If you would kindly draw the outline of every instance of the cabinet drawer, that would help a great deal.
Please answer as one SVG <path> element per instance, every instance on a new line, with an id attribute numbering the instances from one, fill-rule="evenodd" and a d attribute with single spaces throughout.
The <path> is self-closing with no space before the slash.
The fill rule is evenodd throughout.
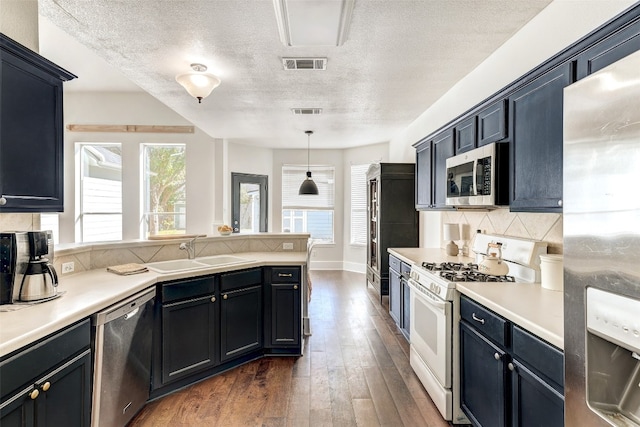
<path id="1" fill-rule="evenodd" d="M 0 363 L 0 389 L 2 393 L 2 401 L 9 394 L 14 392 L 19 388 L 32 381 L 46 372 L 90 346 L 90 321 L 87 319 L 56 334 L 33 346 L 28 349 L 9 358 Z"/>
<path id="2" fill-rule="evenodd" d="M 514 357 L 521 360 L 526 365 L 535 372 L 550 379 L 563 389 L 564 381 L 564 359 L 563 352 L 528 332 L 515 325 L 514 324 L 512 335 L 512 348 Z"/>
<path id="3" fill-rule="evenodd" d="M 460 310 L 461 318 L 466 321 L 480 332 L 500 345 L 507 346 L 507 330 L 508 324 L 506 320 L 484 307 L 463 296 L 461 300 Z"/>
<path id="4" fill-rule="evenodd" d="M 246 270 L 222 274 L 220 278 L 221 291 L 228 291 L 253 285 L 262 285 L 262 271 L 259 267 L 255 269 Z"/>
<path id="5" fill-rule="evenodd" d="M 162 285 L 161 294 L 161 299 L 163 303 L 197 297 L 213 293 L 215 290 L 215 283 L 213 275 L 201 278 L 184 280 L 168 283 Z"/>
<path id="6" fill-rule="evenodd" d="M 397 258 L 392 255 L 389 255 L 389 268 L 390 268 L 400 273 L 401 271 L 401 261 Z"/>
<path id="7" fill-rule="evenodd" d="M 401 262 L 400 271 L 401 275 L 406 278 L 408 278 L 410 273 L 411 267 L 411 265 L 403 262 Z"/>
<path id="8" fill-rule="evenodd" d="M 300 283 L 300 267 L 271 267 L 271 283 Z"/>

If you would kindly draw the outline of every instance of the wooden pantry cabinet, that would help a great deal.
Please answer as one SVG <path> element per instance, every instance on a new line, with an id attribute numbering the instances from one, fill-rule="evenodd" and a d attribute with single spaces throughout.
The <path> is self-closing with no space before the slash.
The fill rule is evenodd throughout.
<path id="1" fill-rule="evenodd" d="M 389 257 L 386 249 L 393 247 L 419 247 L 419 215 L 415 208 L 415 165 L 411 163 L 380 163 L 371 165 L 367 173 L 367 271 L 366 275 L 367 285 L 371 285 L 381 298 L 389 293 Z"/>

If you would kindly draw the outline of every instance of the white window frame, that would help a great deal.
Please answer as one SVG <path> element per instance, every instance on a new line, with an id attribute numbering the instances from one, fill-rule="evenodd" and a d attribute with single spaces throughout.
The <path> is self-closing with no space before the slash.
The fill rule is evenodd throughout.
<path id="1" fill-rule="evenodd" d="M 122 240 L 123 232 L 123 215 L 122 202 L 123 198 L 122 189 L 122 164 L 120 164 L 120 186 L 119 190 L 120 196 L 119 205 L 117 210 L 113 210 L 114 202 L 108 203 L 108 209 L 96 211 L 85 211 L 85 181 L 91 177 L 86 175 L 84 158 L 83 157 L 85 150 L 94 147 L 119 146 L 122 154 L 122 144 L 117 142 L 81 142 L 76 144 L 77 150 L 77 184 L 78 182 L 77 190 L 76 207 L 78 225 L 76 229 L 76 236 L 80 236 L 74 240 L 81 242 L 112 241 L 117 241 Z M 100 215 L 104 216 L 119 215 L 120 219 L 120 231 L 119 235 L 112 238 L 99 240 L 95 239 L 87 239 L 85 235 L 85 219 L 95 215 Z M 116 168 L 116 164 L 105 162 L 105 167 L 107 170 Z"/>
<path id="2" fill-rule="evenodd" d="M 364 164 L 351 164 L 350 205 L 350 245 L 355 246 L 366 246 L 367 242 L 367 172 L 371 164 L 368 163 Z"/>
<path id="3" fill-rule="evenodd" d="M 147 186 L 146 151 L 148 147 L 159 148 L 169 148 L 180 147 L 184 149 L 185 159 L 186 160 L 187 143 L 141 143 L 140 148 L 140 203 L 142 215 L 141 227 L 140 231 L 142 240 L 154 235 L 149 232 L 149 216 L 153 214 L 159 215 L 178 216 L 183 216 L 183 220 L 175 220 L 184 224 L 184 230 L 180 233 L 174 234 L 186 234 L 187 220 L 186 194 L 185 195 L 185 204 L 178 205 L 181 209 L 170 212 L 151 212 L 147 202 L 148 195 L 146 186 Z M 186 192 L 186 168 L 187 166 L 185 161 L 185 194 Z"/>
<path id="4" fill-rule="evenodd" d="M 317 239 L 311 236 L 317 244 L 334 244 L 335 240 L 335 167 L 332 165 L 313 165 L 309 166 L 288 164 L 282 166 L 282 223 L 281 225 L 284 232 L 285 211 L 289 210 L 296 211 L 303 211 L 302 217 L 303 223 L 303 230 L 307 230 L 307 216 L 310 211 L 329 211 L 332 213 L 331 234 L 331 239 Z M 306 177 L 307 170 L 312 171 L 312 178 L 318 187 L 318 195 L 299 195 L 298 192 L 300 185 Z"/>

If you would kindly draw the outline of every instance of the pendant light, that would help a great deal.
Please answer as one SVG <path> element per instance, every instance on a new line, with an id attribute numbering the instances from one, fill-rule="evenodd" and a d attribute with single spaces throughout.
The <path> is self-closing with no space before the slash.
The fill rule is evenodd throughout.
<path id="1" fill-rule="evenodd" d="M 310 137 L 314 132 L 310 130 L 305 131 L 308 137 L 308 160 L 307 164 L 308 164 L 306 175 L 307 176 L 300 186 L 299 191 L 299 195 L 317 195 L 319 194 L 317 185 L 315 183 L 312 178 L 312 174 L 310 170 L 309 163 L 310 141 Z"/>

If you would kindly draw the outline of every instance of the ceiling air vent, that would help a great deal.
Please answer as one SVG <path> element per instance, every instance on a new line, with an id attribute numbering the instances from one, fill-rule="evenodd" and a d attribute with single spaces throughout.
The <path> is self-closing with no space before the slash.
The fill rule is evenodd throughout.
<path id="1" fill-rule="evenodd" d="M 320 108 L 292 108 L 291 111 L 292 111 L 294 115 L 318 115 L 322 113 L 322 109 Z"/>
<path id="2" fill-rule="evenodd" d="M 282 58 L 283 64 L 285 70 L 326 70 L 327 58 Z"/>

